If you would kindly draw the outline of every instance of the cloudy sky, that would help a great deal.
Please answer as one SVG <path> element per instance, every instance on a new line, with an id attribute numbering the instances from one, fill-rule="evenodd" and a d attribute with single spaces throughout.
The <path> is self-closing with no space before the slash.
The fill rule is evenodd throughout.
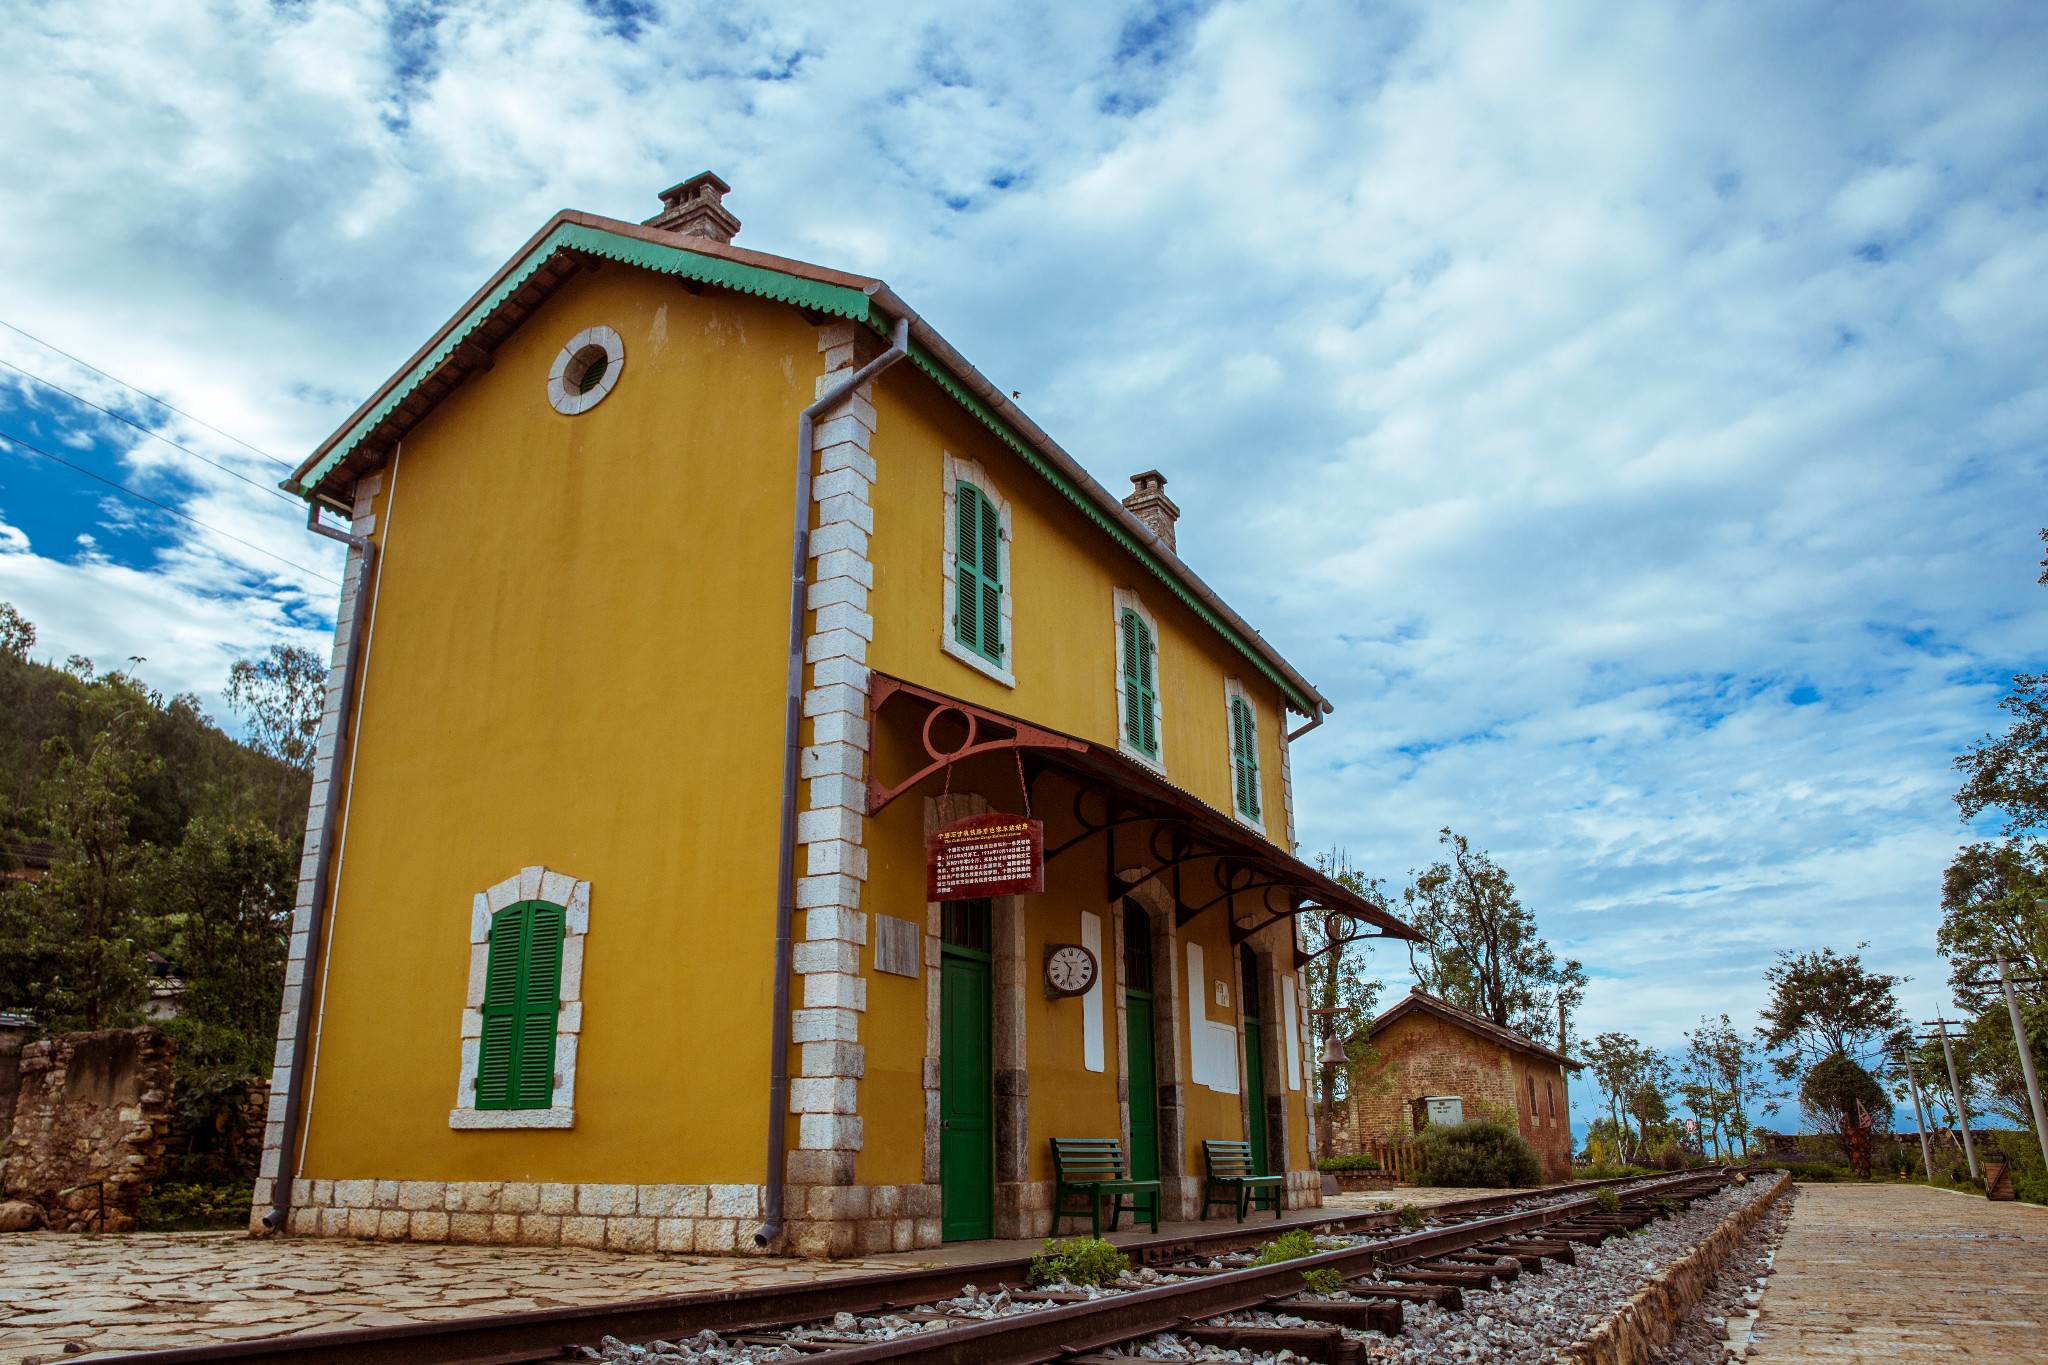
<path id="1" fill-rule="evenodd" d="M 1865 942 L 1922 1017 L 1942 999 L 1932 940 L 1939 872 L 1958 841 L 1950 757 L 1991 726 L 2005 677 L 2042 664 L 2048 590 L 2034 586 L 2048 451 L 2048 16 L 2035 4 L 1387 4 L 669 5 L 650 0 L 15 4 L 0 67 L 0 225 L 0 434 L 0 591 L 39 624 L 43 655 L 84 654 L 218 704 L 228 662 L 281 639 L 316 645 L 330 625 L 338 560 L 272 486 L 557 207 L 644 218 L 657 190 L 707 166 L 732 181 L 743 244 L 886 277 L 1110 486 L 1151 465 L 1171 477 L 1185 556 L 1338 703 L 1296 760 L 1304 848 L 1338 847 L 1398 887 L 1449 823 L 1507 866 L 1553 941 L 1595 973 L 1583 1023 L 1670 1044 L 1705 1010 L 1752 1020 L 1774 951 Z M 118 481 L 206 525 L 180 520 L 88 476 Z"/>

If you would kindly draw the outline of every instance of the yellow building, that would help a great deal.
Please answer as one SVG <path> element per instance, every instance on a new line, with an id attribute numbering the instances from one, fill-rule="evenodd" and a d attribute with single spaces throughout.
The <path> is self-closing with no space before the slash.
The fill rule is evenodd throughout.
<path id="1" fill-rule="evenodd" d="M 705 174 L 664 194 L 664 212 L 641 226 L 567 211 L 552 220 L 294 474 L 316 529 L 351 543 L 292 946 L 257 1221 L 303 1234 L 837 1255 L 1050 1229 L 1053 1137 L 1120 1137 L 1137 1171 L 1163 1180 L 1167 1218 L 1198 1213 L 1205 1139 L 1249 1140 L 1295 1201 L 1316 1202 L 1296 915 L 1347 909 L 1398 938 L 1412 932 L 1292 856 L 1288 714 L 1318 722 L 1328 703 L 1174 555 L 1173 506 L 1151 471 L 1119 503 L 881 282 L 734 247 L 722 182 Z M 1042 892 L 928 902 L 927 834 L 984 811 L 1043 821 Z"/>

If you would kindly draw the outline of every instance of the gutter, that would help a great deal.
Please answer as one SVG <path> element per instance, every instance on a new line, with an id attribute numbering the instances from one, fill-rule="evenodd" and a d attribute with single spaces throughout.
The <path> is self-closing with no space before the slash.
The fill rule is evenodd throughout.
<path id="1" fill-rule="evenodd" d="M 764 1222 L 755 1235 L 756 1246 L 767 1248 L 783 1231 L 786 1116 L 789 1086 L 790 1002 L 795 904 L 795 863 L 805 631 L 807 600 L 815 426 L 821 416 L 871 380 L 908 356 L 911 320 L 900 312 L 896 317 L 891 347 L 802 411 L 798 420 L 792 569 L 775 942 L 764 1209 Z"/>
<path id="2" fill-rule="evenodd" d="M 377 547 L 365 537 L 335 530 L 320 522 L 320 501 L 309 503 L 308 529 L 359 552 L 347 654 L 343 662 L 336 733 L 326 776 L 328 792 L 315 847 L 315 864 L 308 913 L 306 953 L 302 965 L 294 1031 L 295 1040 L 284 1100 L 278 1170 L 274 1181 L 272 1209 L 262 1220 L 267 1229 L 281 1233 L 287 1229 L 295 1172 L 295 1152 L 301 1124 L 301 1099 L 310 1049 L 308 1045 L 316 994 L 315 987 L 329 893 L 329 881 L 342 796 L 334 779 L 348 742 L 351 708 Z"/>

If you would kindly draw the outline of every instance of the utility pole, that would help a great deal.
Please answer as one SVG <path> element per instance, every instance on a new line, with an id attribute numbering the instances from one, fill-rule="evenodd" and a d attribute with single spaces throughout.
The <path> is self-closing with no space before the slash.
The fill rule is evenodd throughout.
<path id="1" fill-rule="evenodd" d="M 1927 1124 L 1915 1073 L 1912 1049 L 1910 1045 L 1903 1051 L 1908 1075 L 1910 1091 L 1915 1110 L 1919 1141 L 1923 1157 L 1923 1170 L 1928 1180 L 1932 1180 L 1930 1148 L 1927 1133 Z"/>
<path id="2" fill-rule="evenodd" d="M 1947 1028 L 1951 1022 L 1938 1015 L 1936 1021 L 1922 1021 L 1925 1025 L 1937 1027 L 1944 1054 L 1947 1072 L 1951 1085 L 1951 1093 L 1961 1131 L 1970 1177 L 1978 1177 L 1978 1166 L 1968 1119 L 1968 1101 L 1959 1083 L 1953 1057 L 1952 1040 Z"/>
<path id="3" fill-rule="evenodd" d="M 2038 1143 L 2043 1154 L 2044 1164 L 2048 1164 L 2048 1117 L 2044 1117 L 2043 1099 L 2032 1053 L 2007 960 L 2001 951 L 1997 958 L 2000 979 L 2022 1068 Z M 2048 903 L 2036 903 L 2048 910 Z"/>

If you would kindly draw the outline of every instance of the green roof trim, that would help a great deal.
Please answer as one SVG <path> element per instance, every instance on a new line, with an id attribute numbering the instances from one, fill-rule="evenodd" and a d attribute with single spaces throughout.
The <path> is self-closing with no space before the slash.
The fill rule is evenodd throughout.
<path id="1" fill-rule="evenodd" d="M 1299 713 L 1313 717 L 1320 709 L 1265 659 L 1238 630 L 1202 602 L 1163 561 L 1090 498 L 1066 474 L 1047 460 L 1035 447 L 952 375 L 927 349 L 913 339 L 908 358 L 1172 591 L 1176 598 L 1237 649 L 1292 702 Z M 867 318 L 868 325 L 886 337 L 891 332 L 887 320 L 877 313 Z"/>
<path id="2" fill-rule="evenodd" d="M 867 321 L 871 302 L 861 289 L 813 281 L 756 266 L 618 235 L 583 224 L 563 223 L 536 245 L 490 293 L 478 301 L 432 351 L 411 367 L 376 406 L 362 416 L 299 483 L 309 493 L 464 342 L 558 250 L 568 249 L 849 319 Z"/>

